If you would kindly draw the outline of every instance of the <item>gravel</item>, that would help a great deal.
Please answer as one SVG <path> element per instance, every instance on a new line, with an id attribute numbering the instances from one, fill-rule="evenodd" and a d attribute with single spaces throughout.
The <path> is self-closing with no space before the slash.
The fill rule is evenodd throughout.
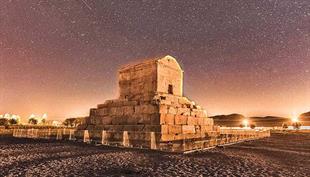
<path id="1" fill-rule="evenodd" d="M 272 134 L 271 138 L 266 138 L 254 141 L 242 143 L 223 148 L 217 148 L 202 152 L 187 154 L 181 154 L 160 152 L 145 150 L 124 149 L 104 146 L 96 146 L 87 144 L 71 142 L 46 140 L 23 139 L 19 139 L 8 137 L 0 137 L 0 176 L 310 176 L 310 134 Z"/>

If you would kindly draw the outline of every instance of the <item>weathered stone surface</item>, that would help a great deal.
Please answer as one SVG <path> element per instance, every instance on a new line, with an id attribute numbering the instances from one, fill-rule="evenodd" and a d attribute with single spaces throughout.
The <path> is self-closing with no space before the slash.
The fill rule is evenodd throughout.
<path id="1" fill-rule="evenodd" d="M 130 115 L 134 114 L 135 111 L 134 106 L 124 106 L 123 109 L 124 115 Z"/>
<path id="2" fill-rule="evenodd" d="M 177 109 L 173 107 L 169 107 L 168 112 L 168 114 L 176 114 L 177 113 Z"/>
<path id="3" fill-rule="evenodd" d="M 161 125 L 161 133 L 164 134 L 168 134 L 169 133 L 169 129 L 167 128 L 170 126 L 166 125 Z"/>
<path id="4" fill-rule="evenodd" d="M 150 132 L 156 133 L 157 141 L 171 141 L 187 139 L 203 138 L 215 131 L 219 131 L 218 128 L 214 128 L 212 119 L 208 119 L 206 111 L 194 102 L 183 96 L 183 72 L 181 68 L 174 58 L 167 56 L 166 57 L 150 60 L 140 63 L 123 67 L 119 71 L 119 98 L 105 101 L 104 104 L 99 104 L 96 109 L 91 109 L 89 117 L 86 122 L 88 130 L 99 131 L 99 133 L 90 132 L 90 136 L 101 135 L 100 130 L 106 130 L 108 139 L 112 141 L 122 141 L 123 131 L 127 131 L 126 136 L 131 140 L 136 140 L 140 142 L 150 140 Z M 188 149 L 197 146 L 195 143 Z M 181 148 L 174 144 L 176 149 Z M 146 144 L 150 144 L 148 141 Z"/>
<path id="5" fill-rule="evenodd" d="M 103 116 L 107 116 L 109 113 L 109 109 L 107 108 L 99 108 L 101 109 L 97 109 L 96 114 L 96 115 Z"/>
<path id="6" fill-rule="evenodd" d="M 182 128 L 182 133 L 185 134 L 192 134 L 196 133 L 195 126 L 193 125 L 183 125 Z"/>
<path id="7" fill-rule="evenodd" d="M 204 118 L 200 117 L 195 118 L 197 119 L 197 125 L 204 125 Z"/>
<path id="8" fill-rule="evenodd" d="M 175 115 L 171 114 L 161 114 L 160 117 L 160 124 L 174 125 L 175 123 L 174 124 L 174 119 Z"/>
<path id="9" fill-rule="evenodd" d="M 112 124 L 112 120 L 113 118 L 109 116 L 105 116 L 107 117 L 102 117 L 101 119 L 101 123 L 105 125 L 109 125 Z"/>
<path id="10" fill-rule="evenodd" d="M 174 134 L 162 134 L 161 137 L 161 141 L 173 141 L 175 136 Z"/>
<path id="11" fill-rule="evenodd" d="M 181 134 L 182 132 L 182 126 L 180 125 L 168 125 L 168 130 L 169 134 Z"/>
<path id="12" fill-rule="evenodd" d="M 143 105 L 135 106 L 135 108 L 134 112 L 137 114 L 147 114 L 158 113 L 158 106 L 150 104 L 147 104 Z"/>
<path id="13" fill-rule="evenodd" d="M 160 104 L 159 107 L 159 113 L 163 114 L 167 114 L 168 112 L 168 107 L 169 106 L 165 105 Z"/>
<path id="14" fill-rule="evenodd" d="M 178 125 L 186 125 L 187 123 L 187 116 L 180 115 L 176 115 L 175 118 L 175 124 Z"/>
<path id="15" fill-rule="evenodd" d="M 187 125 L 198 125 L 198 119 L 194 117 L 188 116 L 187 121 Z"/>

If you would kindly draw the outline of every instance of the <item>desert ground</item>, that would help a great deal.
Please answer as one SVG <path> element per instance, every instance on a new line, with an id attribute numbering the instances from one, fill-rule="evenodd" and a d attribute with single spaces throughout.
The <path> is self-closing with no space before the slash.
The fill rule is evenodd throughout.
<path id="1" fill-rule="evenodd" d="M 168 153 L 144 150 L 125 149 L 62 141 L 23 139 L 16 139 L 9 137 L 0 137 L 0 176 L 310 176 L 310 134 L 272 134 L 271 138 L 266 138 L 254 141 L 237 144 L 223 148 L 216 148 L 202 152 L 187 154 Z"/>

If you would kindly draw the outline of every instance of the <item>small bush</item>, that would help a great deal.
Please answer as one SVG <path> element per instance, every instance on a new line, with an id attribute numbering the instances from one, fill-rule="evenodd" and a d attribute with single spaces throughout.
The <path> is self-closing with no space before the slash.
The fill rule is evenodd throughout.
<path id="1" fill-rule="evenodd" d="M 285 123 L 283 123 L 282 126 L 283 129 L 288 129 L 288 125 Z"/>
<path id="2" fill-rule="evenodd" d="M 297 122 L 296 122 L 291 125 L 295 128 L 293 129 L 300 129 L 301 123 Z"/>
<path id="3" fill-rule="evenodd" d="M 251 124 L 250 127 L 251 129 L 255 129 L 256 125 L 255 124 Z"/>
<path id="4" fill-rule="evenodd" d="M 8 126 L 9 123 L 8 119 L 4 118 L 0 118 L 0 126 Z"/>
<path id="5" fill-rule="evenodd" d="M 38 124 L 38 120 L 34 118 L 30 118 L 28 121 L 29 124 L 37 125 Z"/>
<path id="6" fill-rule="evenodd" d="M 18 120 L 14 119 L 10 119 L 9 122 L 10 125 L 14 125 L 18 124 Z"/>

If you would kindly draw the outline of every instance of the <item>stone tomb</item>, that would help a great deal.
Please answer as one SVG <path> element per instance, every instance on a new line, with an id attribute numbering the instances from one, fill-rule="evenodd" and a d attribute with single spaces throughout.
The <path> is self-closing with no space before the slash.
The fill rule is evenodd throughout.
<path id="1" fill-rule="evenodd" d="M 175 58 L 169 56 L 148 60 L 140 63 L 122 67 L 118 72 L 119 80 L 119 98 L 114 100 L 107 100 L 104 104 L 100 104 L 95 108 L 91 109 L 85 124 L 78 128 L 88 130 L 91 139 L 96 141 L 102 141 L 102 132 L 104 129 L 105 141 L 112 143 L 122 142 L 124 138 L 124 130 L 126 133 L 126 137 L 129 141 L 129 146 L 142 146 L 147 148 L 151 148 L 151 137 L 155 137 L 152 147 L 155 141 L 158 149 L 174 151 L 175 150 L 185 150 L 184 141 L 194 143 L 203 140 L 209 139 L 214 132 L 218 132 L 218 128 L 213 126 L 213 119 L 208 118 L 205 110 L 194 102 L 183 96 L 183 71 Z M 191 150 L 192 146 L 187 146 L 187 150 Z"/>

